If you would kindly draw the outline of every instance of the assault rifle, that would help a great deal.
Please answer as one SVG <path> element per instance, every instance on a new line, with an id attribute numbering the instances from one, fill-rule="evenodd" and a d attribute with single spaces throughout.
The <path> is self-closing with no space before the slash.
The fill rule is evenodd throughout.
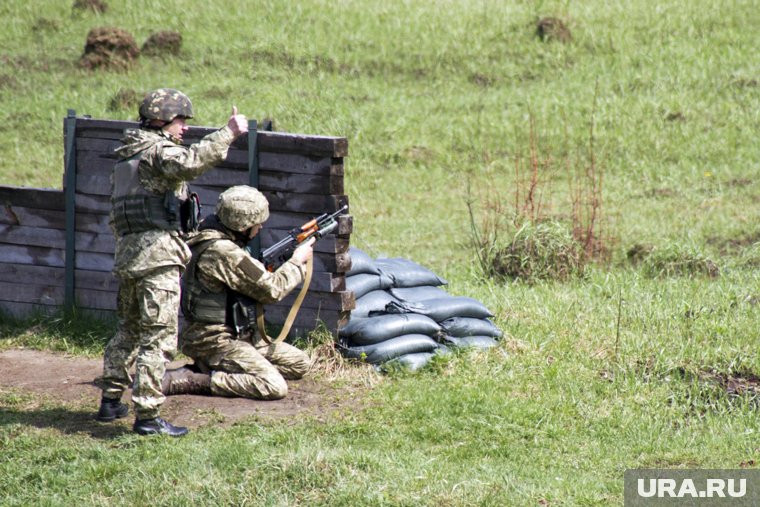
<path id="1" fill-rule="evenodd" d="M 286 236 L 268 248 L 264 249 L 261 253 L 259 260 L 263 263 L 268 271 L 274 271 L 275 268 L 287 261 L 292 255 L 294 251 L 298 246 L 312 238 L 318 240 L 337 229 L 338 225 L 337 218 L 348 211 L 348 205 L 344 204 L 343 206 L 333 213 L 325 213 L 288 232 Z"/>
<path id="2" fill-rule="evenodd" d="M 292 230 L 282 239 L 261 253 L 260 260 L 270 272 L 290 258 L 297 247 L 312 238 L 318 240 L 337 229 L 338 225 L 337 218 L 348 210 L 349 205 L 345 204 L 333 214 L 325 213 Z M 307 269 L 305 280 L 296 300 L 289 312 L 286 321 L 277 338 L 273 339 L 266 334 L 263 306 L 244 295 L 237 295 L 236 300 L 232 308 L 232 320 L 238 337 L 247 329 L 253 329 L 254 323 L 257 327 L 262 338 L 269 343 L 281 342 L 288 334 L 305 295 L 311 280 L 313 264 L 309 263 Z M 250 244 L 246 248 L 247 252 L 253 255 Z"/>

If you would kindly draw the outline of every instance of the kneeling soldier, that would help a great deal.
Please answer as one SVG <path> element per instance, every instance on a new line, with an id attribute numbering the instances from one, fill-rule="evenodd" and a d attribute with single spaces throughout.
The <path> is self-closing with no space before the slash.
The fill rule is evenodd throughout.
<path id="1" fill-rule="evenodd" d="M 307 263 L 313 256 L 312 241 L 297 248 L 291 258 L 274 272 L 267 271 L 262 263 L 250 256 L 243 248 L 261 229 L 269 214 L 268 201 L 257 189 L 245 186 L 236 186 L 225 191 L 219 197 L 215 214 L 208 217 L 201 224 L 198 235 L 188 241 L 192 251 L 192 258 L 183 277 L 182 310 L 189 324 L 180 336 L 181 351 L 196 362 L 192 367 L 167 371 L 162 384 L 163 394 L 206 394 L 263 399 L 280 399 L 287 395 L 287 379 L 300 379 L 310 367 L 308 355 L 294 346 L 282 342 L 271 344 L 261 337 L 255 326 L 237 327 L 233 321 L 233 306 L 247 300 L 265 304 L 281 300 L 304 280 Z"/>

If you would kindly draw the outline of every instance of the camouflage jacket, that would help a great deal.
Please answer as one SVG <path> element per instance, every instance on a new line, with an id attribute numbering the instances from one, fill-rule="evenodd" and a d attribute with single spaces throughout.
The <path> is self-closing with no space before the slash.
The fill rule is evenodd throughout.
<path id="1" fill-rule="evenodd" d="M 139 168 L 140 182 L 146 189 L 157 194 L 162 194 L 168 190 L 173 190 L 179 197 L 187 192 L 187 183 L 223 160 L 226 156 L 234 137 L 229 127 L 226 126 L 206 136 L 198 142 L 188 147 L 174 143 L 160 131 L 136 129 L 128 129 L 122 141 L 124 145 L 116 150 L 116 154 L 123 159 L 128 158 L 142 152 Z M 129 277 L 138 277 L 155 268 L 175 265 L 181 268 L 185 266 L 190 258 L 190 252 L 178 231 L 152 230 L 116 238 L 114 271 L 118 276 Z"/>
<path id="2" fill-rule="evenodd" d="M 220 293 L 227 289 L 243 294 L 263 304 L 267 304 L 282 300 L 305 279 L 306 268 L 289 260 L 274 272 L 267 271 L 262 263 L 252 257 L 237 243 L 232 235 L 216 229 L 205 229 L 187 241 L 191 247 L 209 240 L 213 240 L 197 261 L 195 280 L 185 279 L 185 285 L 200 283 L 203 290 L 212 293 Z"/>

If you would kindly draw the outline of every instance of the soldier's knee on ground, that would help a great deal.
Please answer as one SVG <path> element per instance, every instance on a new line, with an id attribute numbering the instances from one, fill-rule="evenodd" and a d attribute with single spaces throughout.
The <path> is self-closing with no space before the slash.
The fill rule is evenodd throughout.
<path id="1" fill-rule="evenodd" d="M 281 376 L 267 378 L 266 380 L 268 385 L 268 392 L 264 394 L 264 399 L 271 400 L 282 399 L 287 395 L 288 391 L 288 386 L 286 380 Z"/>

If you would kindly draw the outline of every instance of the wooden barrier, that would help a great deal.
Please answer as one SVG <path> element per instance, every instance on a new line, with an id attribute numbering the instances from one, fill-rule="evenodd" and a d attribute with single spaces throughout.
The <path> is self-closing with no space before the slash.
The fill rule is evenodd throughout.
<path id="1" fill-rule="evenodd" d="M 135 122 L 100 120 L 76 117 L 71 113 L 64 123 L 64 143 L 67 148 L 63 190 L 0 186 L 0 309 L 20 316 L 36 308 L 47 311 L 73 303 L 79 309 L 113 313 L 116 307 L 117 282 L 112 273 L 115 242 L 107 220 L 110 207 L 110 174 L 116 160 L 114 150 L 120 146 L 124 129 L 138 127 Z M 265 248 L 284 236 L 289 230 L 322 213 L 333 211 L 348 201 L 343 184 L 344 170 L 343 159 L 347 154 L 347 140 L 342 138 L 257 131 L 234 141 L 224 162 L 190 183 L 191 189 L 200 195 L 203 216 L 213 213 L 218 195 L 228 187 L 258 181 L 258 187 L 270 201 L 270 217 L 260 235 L 261 248 Z M 340 218 L 338 231 L 316 243 L 312 284 L 294 325 L 294 332 L 301 335 L 322 323 L 334 333 L 355 306 L 353 293 L 345 291 L 345 273 L 352 265 L 348 252 L 353 219 L 346 214 Z M 295 296 L 291 295 L 284 302 L 266 306 L 267 322 L 275 327 L 281 325 Z M 192 126 L 184 137 L 187 144 L 195 142 L 216 129 Z M 255 139 L 255 156 L 248 152 L 249 138 Z M 67 246 L 72 255 L 67 260 Z"/>

